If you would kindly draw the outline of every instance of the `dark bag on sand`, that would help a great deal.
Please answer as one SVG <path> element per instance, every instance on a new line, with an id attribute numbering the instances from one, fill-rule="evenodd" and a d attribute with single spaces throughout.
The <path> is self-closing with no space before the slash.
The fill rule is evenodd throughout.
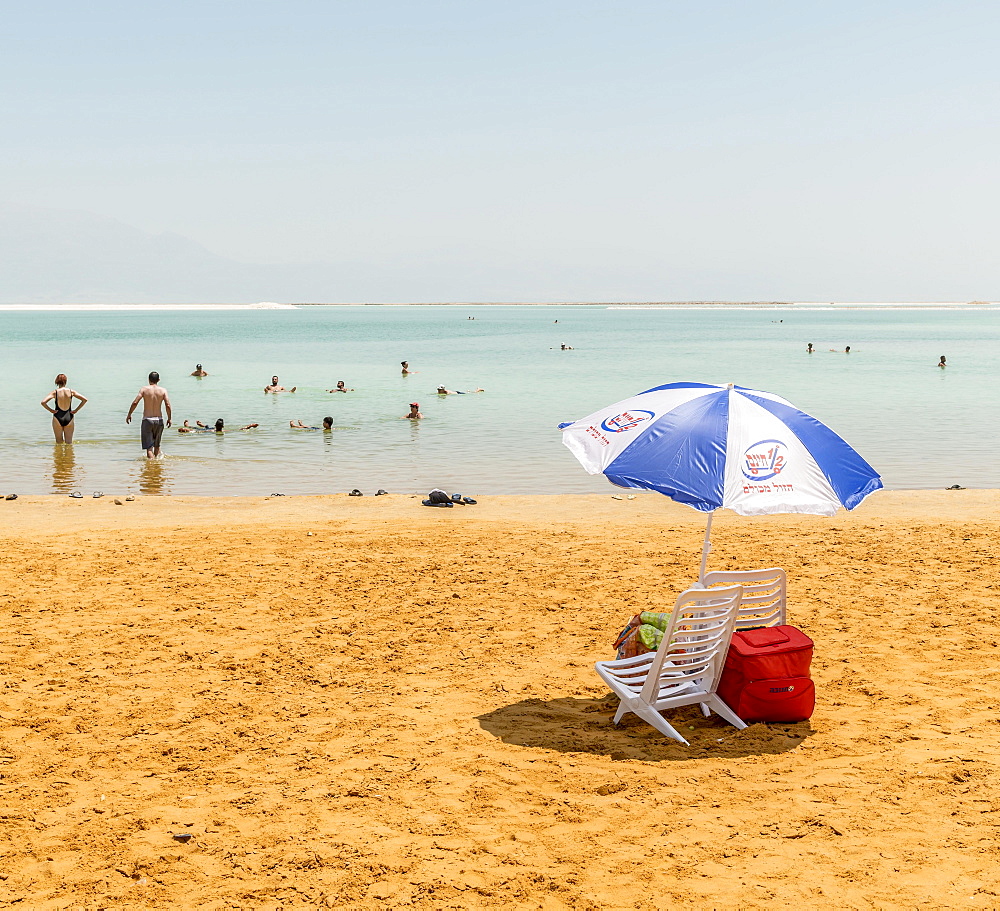
<path id="1" fill-rule="evenodd" d="M 793 626 L 784 625 L 735 632 L 716 693 L 744 722 L 778 722 L 789 723 L 807 720 L 815 707 L 815 687 L 809 675 L 814 646 L 810 638 Z"/>

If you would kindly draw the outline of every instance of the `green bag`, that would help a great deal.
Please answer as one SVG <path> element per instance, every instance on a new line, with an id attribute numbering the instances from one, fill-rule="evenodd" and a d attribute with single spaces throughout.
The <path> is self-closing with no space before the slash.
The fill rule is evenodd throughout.
<path id="1" fill-rule="evenodd" d="M 639 639 L 649 650 L 654 651 L 658 648 L 662 640 L 665 631 L 647 623 L 638 626 L 637 634 Z"/>
<path id="2" fill-rule="evenodd" d="M 640 613 L 639 617 L 641 623 L 650 625 L 662 631 L 665 631 L 671 615 L 670 613 L 657 613 L 644 611 Z"/>

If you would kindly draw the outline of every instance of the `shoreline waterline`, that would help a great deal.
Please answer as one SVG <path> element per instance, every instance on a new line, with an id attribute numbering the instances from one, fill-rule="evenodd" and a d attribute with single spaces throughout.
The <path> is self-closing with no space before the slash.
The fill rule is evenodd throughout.
<path id="1" fill-rule="evenodd" d="M 7 535 L 57 522 L 65 531 L 88 529 L 105 521 L 117 528 L 184 522 L 193 525 L 278 523 L 297 524 L 335 521 L 341 524 L 404 521 L 444 529 L 475 523 L 511 523 L 536 522 L 570 526 L 598 523 L 597 528 L 606 529 L 617 524 L 704 527 L 708 515 L 653 492 L 611 489 L 608 493 L 505 495 L 483 497 L 475 504 L 444 509 L 422 507 L 421 502 L 427 495 L 394 493 L 353 497 L 348 494 L 204 496 L 193 495 L 139 496 L 131 502 L 112 492 L 97 499 L 88 494 L 80 499 L 55 494 L 18 496 L 16 501 L 0 501 L 0 510 Z M 1000 521 L 1000 489 L 934 490 L 880 490 L 871 495 L 852 511 L 840 510 L 832 517 L 803 514 L 781 514 L 770 516 L 741 516 L 723 508 L 714 512 L 713 527 L 768 528 L 774 526 L 842 526 L 887 521 L 918 521 L 923 523 L 982 522 Z"/>

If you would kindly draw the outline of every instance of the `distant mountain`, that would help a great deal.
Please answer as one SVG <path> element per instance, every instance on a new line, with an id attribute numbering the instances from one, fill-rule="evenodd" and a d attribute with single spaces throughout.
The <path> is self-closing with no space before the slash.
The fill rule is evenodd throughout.
<path id="1" fill-rule="evenodd" d="M 246 264 L 218 256 L 190 239 L 174 234 L 151 234 L 116 220 L 86 212 L 0 206 L 0 303 L 50 303 L 91 302 L 95 303 L 214 302 L 249 303 L 263 300 L 286 301 L 320 301 L 341 299 L 335 274 L 337 267 L 327 264 L 280 265 Z"/>
<path id="2" fill-rule="evenodd" d="M 308 303 L 518 302 L 683 300 L 696 298 L 735 299 L 720 286 L 715 271 L 597 259 L 581 267 L 574 254 L 538 252 L 521 255 L 471 234 L 465 243 L 443 243 L 432 254 L 373 248 L 367 262 L 331 253 L 329 262 L 294 264 L 247 264 L 219 256 L 189 238 L 169 233 L 153 234 L 111 218 L 88 212 L 0 205 L 0 304 L 123 303 Z M 752 289 L 759 281 L 755 276 L 731 276 L 728 283 Z"/>

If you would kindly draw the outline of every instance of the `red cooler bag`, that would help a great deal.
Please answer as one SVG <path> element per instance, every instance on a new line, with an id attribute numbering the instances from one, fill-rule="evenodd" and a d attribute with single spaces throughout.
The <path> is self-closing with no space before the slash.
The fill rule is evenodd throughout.
<path id="1" fill-rule="evenodd" d="M 717 690 L 718 695 L 744 722 L 797 722 L 809 719 L 815 707 L 815 689 L 809 675 L 813 649 L 813 641 L 797 628 L 787 625 L 735 632 Z"/>

